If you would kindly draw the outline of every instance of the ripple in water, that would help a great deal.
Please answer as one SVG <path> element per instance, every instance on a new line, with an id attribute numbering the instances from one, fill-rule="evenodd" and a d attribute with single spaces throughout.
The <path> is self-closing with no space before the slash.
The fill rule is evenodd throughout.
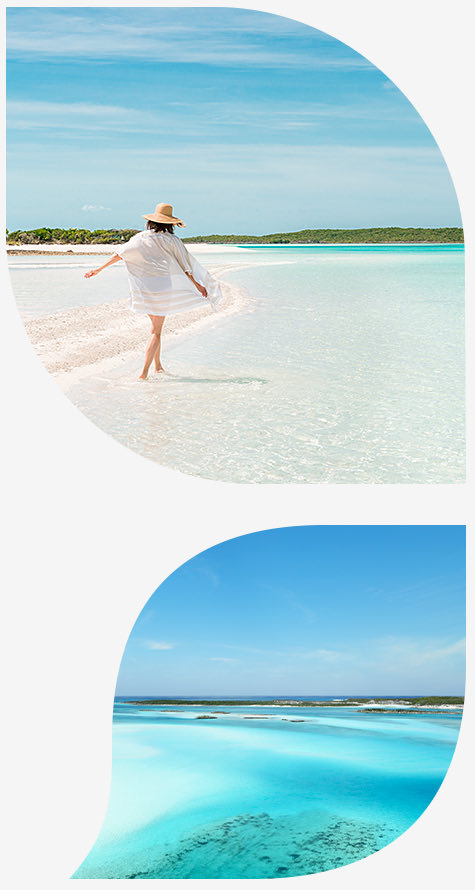
<path id="1" fill-rule="evenodd" d="M 66 391 L 69 397 L 98 426 L 141 455 L 185 473 L 228 482 L 449 483 L 464 481 L 464 257 L 462 248 L 416 248 L 358 249 L 277 249 L 246 251 L 246 265 L 226 267 L 226 279 L 249 290 L 254 302 L 237 315 L 213 317 L 206 327 L 166 343 L 163 360 L 169 374 L 141 385 L 135 381 L 141 358 L 124 361 L 116 371 L 82 379 Z"/>

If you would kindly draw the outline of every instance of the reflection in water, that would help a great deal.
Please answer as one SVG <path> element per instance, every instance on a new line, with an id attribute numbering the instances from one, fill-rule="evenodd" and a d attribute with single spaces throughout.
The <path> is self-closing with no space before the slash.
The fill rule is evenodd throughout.
<path id="1" fill-rule="evenodd" d="M 167 379 L 178 382 L 187 383 L 236 384 L 243 385 L 254 384 L 256 383 L 262 385 L 268 383 L 269 381 L 262 378 L 250 377 L 225 377 L 227 378 L 211 377 L 206 378 L 195 376 L 184 376 L 166 371 L 164 375 Z M 161 374 L 156 379 L 160 380 Z"/>

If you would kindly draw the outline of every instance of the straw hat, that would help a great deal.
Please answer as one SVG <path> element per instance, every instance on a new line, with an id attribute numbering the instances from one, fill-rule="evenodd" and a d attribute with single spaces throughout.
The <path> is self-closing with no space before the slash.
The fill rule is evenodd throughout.
<path id="1" fill-rule="evenodd" d="M 184 227 L 186 224 L 181 219 L 173 217 L 173 210 L 172 205 L 165 203 L 160 203 L 156 205 L 155 211 L 153 214 L 143 215 L 145 219 L 152 221 L 176 225 Z"/>

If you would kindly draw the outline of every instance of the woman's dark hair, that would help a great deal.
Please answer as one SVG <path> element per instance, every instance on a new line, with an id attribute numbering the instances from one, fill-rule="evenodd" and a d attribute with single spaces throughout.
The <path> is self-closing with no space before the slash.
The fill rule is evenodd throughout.
<path id="1" fill-rule="evenodd" d="M 146 228 L 157 232 L 167 232 L 173 235 L 174 231 L 174 224 L 167 224 L 150 220 L 148 220 L 147 223 Z"/>

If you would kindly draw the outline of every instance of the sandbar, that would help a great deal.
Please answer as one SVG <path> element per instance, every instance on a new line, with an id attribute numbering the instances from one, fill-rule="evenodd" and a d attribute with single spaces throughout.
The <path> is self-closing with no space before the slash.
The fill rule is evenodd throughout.
<path id="1" fill-rule="evenodd" d="M 127 297 L 116 301 L 90 306 L 81 306 L 36 317 L 23 319 L 28 336 L 38 355 L 48 372 L 55 376 L 60 386 L 65 389 L 84 377 L 97 373 L 105 373 L 129 359 L 136 359 L 139 368 L 150 333 L 150 321 L 146 315 L 140 315 L 130 311 Z M 220 266 L 208 270 L 219 279 L 223 296 L 216 311 L 211 305 L 170 316 L 165 321 L 162 338 L 165 345 L 177 337 L 193 333 L 214 320 L 238 313 L 247 307 L 252 310 L 253 300 L 246 290 L 223 280 Z"/>

